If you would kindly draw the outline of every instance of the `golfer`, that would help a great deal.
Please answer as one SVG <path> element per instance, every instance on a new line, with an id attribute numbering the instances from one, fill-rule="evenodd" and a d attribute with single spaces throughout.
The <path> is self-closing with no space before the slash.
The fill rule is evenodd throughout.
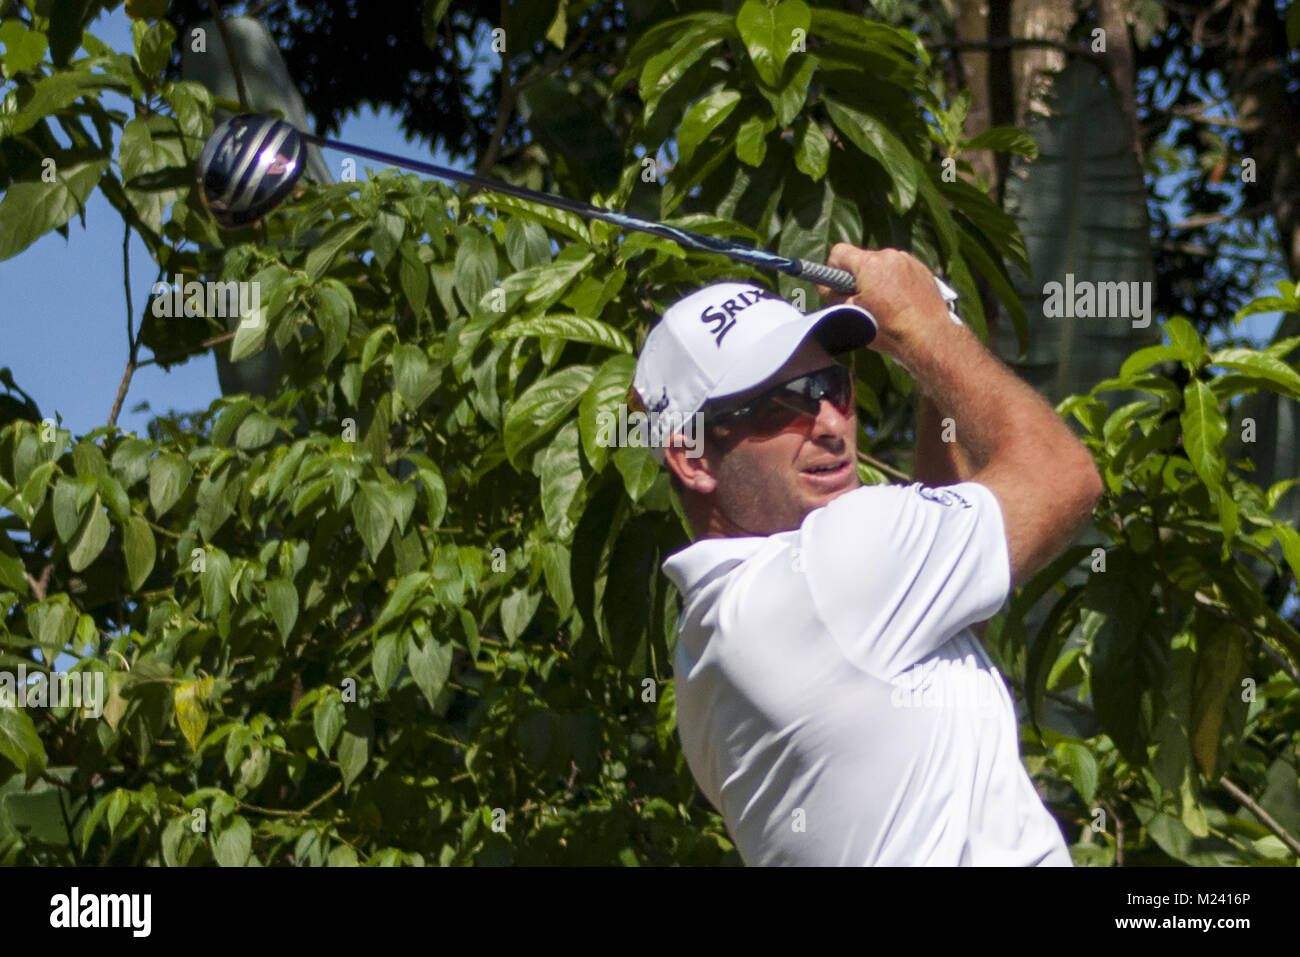
<path id="1" fill-rule="evenodd" d="M 662 566 L 682 597 L 674 666 L 679 732 L 690 769 L 701 790 L 722 815 L 741 857 L 748 865 L 1071 865 L 1064 838 L 1021 764 L 1015 710 L 1005 685 L 971 627 L 996 613 L 1013 588 L 1065 549 L 1094 509 L 1102 484 L 1089 454 L 1044 399 L 1001 364 L 948 309 L 930 271 L 909 253 L 837 244 L 828 263 L 853 272 L 860 292 L 838 305 L 807 315 L 758 286 L 742 283 L 713 284 L 673 304 L 650 332 L 636 367 L 632 389 L 648 413 L 695 541 Z M 913 485 L 860 486 L 853 375 L 833 357 L 868 344 L 910 370 L 921 392 Z M 700 414 L 704 442 L 687 449 L 681 425 Z"/>

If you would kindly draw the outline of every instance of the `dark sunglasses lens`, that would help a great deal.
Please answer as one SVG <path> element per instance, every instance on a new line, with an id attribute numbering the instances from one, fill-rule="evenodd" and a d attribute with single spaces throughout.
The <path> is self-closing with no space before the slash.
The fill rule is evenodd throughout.
<path id="1" fill-rule="evenodd" d="M 836 365 L 787 382 L 754 399 L 735 415 L 725 415 L 713 424 L 716 431 L 724 431 L 732 427 L 742 427 L 750 433 L 771 434 L 792 427 L 803 429 L 819 414 L 821 398 L 827 398 L 841 415 L 847 415 L 852 405 L 853 382 L 849 369 Z"/>
<path id="2" fill-rule="evenodd" d="M 847 415 L 852 402 L 852 380 L 848 370 L 841 366 L 833 366 L 797 379 L 787 384 L 782 391 L 782 398 L 795 403 L 809 415 L 816 415 L 820 409 L 820 402 L 823 397 L 831 402 L 841 415 Z"/>

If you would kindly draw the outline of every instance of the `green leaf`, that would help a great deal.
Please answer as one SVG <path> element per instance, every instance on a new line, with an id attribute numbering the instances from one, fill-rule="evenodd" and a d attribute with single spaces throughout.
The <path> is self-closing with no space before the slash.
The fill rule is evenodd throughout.
<path id="1" fill-rule="evenodd" d="M 433 49 L 437 49 L 443 41 L 443 36 L 438 30 L 451 4 L 451 0 L 424 0 L 421 13 L 421 23 L 425 45 Z"/>
<path id="2" fill-rule="evenodd" d="M 456 232 L 461 241 L 456 250 L 453 273 L 455 288 L 466 308 L 472 310 L 491 286 L 497 275 L 498 267 L 495 245 L 489 236 L 477 229 L 465 228 Z"/>
<path id="3" fill-rule="evenodd" d="M 91 503 L 88 514 L 83 521 L 74 539 L 69 543 L 68 558 L 70 568 L 75 572 L 79 572 L 90 566 L 103 550 L 109 538 L 111 527 L 107 516 L 103 510 L 100 498 L 97 494 Z"/>
<path id="4" fill-rule="evenodd" d="M 1156 345 L 1139 349 L 1127 358 L 1122 364 L 1119 379 L 1131 382 L 1138 373 L 1146 370 L 1155 365 L 1174 360 L 1191 362 L 1195 358 L 1182 347 L 1177 345 Z"/>
<path id="5" fill-rule="evenodd" d="M 539 453 L 534 468 L 541 481 L 541 503 L 546 525 L 558 541 L 565 542 L 572 536 L 576 520 L 575 505 L 580 502 L 586 476 L 582 469 L 579 448 L 579 424 L 571 419 L 562 427 L 548 446 Z"/>
<path id="6" fill-rule="evenodd" d="M 1221 486 L 1225 465 L 1221 449 L 1227 430 L 1227 424 L 1214 393 L 1208 384 L 1194 378 L 1184 388 L 1184 407 L 1180 416 L 1183 433 L 1184 450 L 1197 473 L 1209 488 L 1216 490 Z"/>
<path id="7" fill-rule="evenodd" d="M 149 487 L 150 503 L 156 517 L 161 518 L 177 502 L 192 476 L 193 469 L 186 459 L 175 453 L 165 452 L 153 459 L 149 467 Z"/>
<path id="8" fill-rule="evenodd" d="M 1031 160 L 1038 158 L 1038 147 L 1032 136 L 1020 128 L 1007 126 L 989 128 L 961 144 L 962 150 L 990 150 L 1017 153 Z"/>
<path id="9" fill-rule="evenodd" d="M 799 115 L 807 100 L 813 76 L 820 62 L 815 58 L 801 53 L 797 59 L 793 59 L 786 65 L 785 76 L 777 90 L 772 90 L 760 85 L 758 89 L 760 93 L 769 103 L 780 127 L 788 127 Z"/>
<path id="10" fill-rule="evenodd" d="M 1297 580 L 1300 580 L 1300 532 L 1289 526 L 1278 525 L 1272 529 L 1275 539 L 1282 548 L 1286 560 Z"/>
<path id="11" fill-rule="evenodd" d="M 806 40 L 811 21 L 811 11 L 802 0 L 785 0 L 773 6 L 757 0 L 746 0 L 736 17 L 736 25 L 756 71 L 763 83 L 770 87 L 778 87 L 787 59 L 800 40 Z"/>
<path id="12" fill-rule="evenodd" d="M 648 447 L 630 446 L 615 449 L 612 456 L 615 465 L 622 476 L 629 497 L 635 502 L 650 489 L 662 468 Z"/>
<path id="13" fill-rule="evenodd" d="M 525 588 L 516 588 L 502 601 L 500 612 L 503 632 L 508 640 L 513 642 L 522 634 L 533 617 L 540 604 L 541 594 Z"/>
<path id="14" fill-rule="evenodd" d="M 518 216 L 511 216 L 507 221 L 506 228 L 505 247 L 508 260 L 516 271 L 549 262 L 551 258 L 550 238 L 543 227 L 535 221 Z"/>
<path id="15" fill-rule="evenodd" d="M 686 75 L 690 68 L 722 41 L 732 30 L 730 18 L 706 19 L 702 17 L 685 23 L 671 44 L 660 48 L 646 62 L 639 79 L 639 94 L 644 104 L 642 123 L 646 128 L 653 124 L 656 112 L 669 93 Z"/>
<path id="16" fill-rule="evenodd" d="M 264 351 L 269 325 L 266 306 L 261 304 L 252 316 L 241 319 L 236 328 L 229 354 L 229 362 L 239 362 Z"/>
<path id="17" fill-rule="evenodd" d="M 265 583 L 268 607 L 283 642 L 287 642 L 298 617 L 299 611 L 299 598 L 297 590 L 292 581 L 285 579 L 273 579 Z"/>
<path id="18" fill-rule="evenodd" d="M 563 295 L 576 278 L 588 272 L 595 255 L 578 244 L 565 248 L 554 261 L 541 267 L 537 275 L 530 283 L 523 300 L 526 305 L 538 311 L 547 309 Z"/>
<path id="19" fill-rule="evenodd" d="M 380 210 L 375 217 L 370 241 L 375 257 L 375 262 L 385 271 L 401 244 L 405 234 L 405 219 L 396 213 Z"/>
<path id="20" fill-rule="evenodd" d="M 117 475 L 124 488 L 130 488 L 148 475 L 150 458 L 156 445 L 146 440 L 130 437 L 120 442 L 114 450 L 111 460 L 112 469 Z"/>
<path id="21" fill-rule="evenodd" d="M 541 204 L 489 191 L 484 191 L 473 195 L 473 202 L 484 204 L 494 208 L 506 210 L 539 223 L 549 230 L 579 241 L 585 241 L 589 238 L 582 219 L 575 214 L 564 210 L 557 210 Z"/>
<path id="22" fill-rule="evenodd" d="M 229 589 L 232 572 L 231 562 L 227 554 L 220 549 L 209 546 L 206 550 L 204 571 L 199 572 L 205 617 L 214 621 L 228 605 L 230 600 Z"/>
<path id="23" fill-rule="evenodd" d="M 254 411 L 245 417 L 236 431 L 235 441 L 238 448 L 246 450 L 258 449 L 270 442 L 275 436 L 280 427 L 278 421 L 265 413 Z"/>
<path id="24" fill-rule="evenodd" d="M 47 765 L 46 751 L 31 718 L 25 709 L 7 706 L 0 708 L 0 753 L 26 775 L 29 782 L 37 778 Z"/>
<path id="25" fill-rule="evenodd" d="M 399 269 L 399 281 L 404 297 L 417 318 L 425 316 L 428 310 L 428 297 L 430 278 L 428 267 L 420 258 L 419 249 L 414 243 L 403 243 L 400 249 L 401 261 Z"/>
<path id="26" fill-rule="evenodd" d="M 129 87 L 121 80 L 82 70 L 66 70 L 38 79 L 31 87 L 31 94 L 16 113 L 0 112 L 0 139 L 25 133 L 51 115 L 61 112 L 82 97 L 96 97 L 106 90 L 129 94 Z"/>
<path id="27" fill-rule="evenodd" d="M 583 342 L 612 349 L 616 351 L 631 354 L 634 348 L 622 332 L 599 320 L 573 315 L 552 315 L 513 323 L 493 335 L 493 339 L 509 339 L 528 336 L 550 336 L 570 341 Z"/>
<path id="28" fill-rule="evenodd" d="M 543 561 L 543 570 L 548 589 L 557 609 L 561 615 L 567 614 L 574 604 L 574 599 L 571 575 L 571 551 L 561 543 L 551 542 L 545 544 L 542 549 Z"/>
<path id="29" fill-rule="evenodd" d="M 738 159 L 753 167 L 761 166 L 766 155 L 766 136 L 775 125 L 771 118 L 753 114 L 745 119 L 741 124 L 736 137 L 735 152 Z"/>
<path id="30" fill-rule="evenodd" d="M 349 719 L 340 737 L 338 745 L 338 759 L 344 787 L 349 788 L 365 767 L 369 759 L 373 729 L 369 716 L 354 714 Z"/>
<path id="31" fill-rule="evenodd" d="M 76 480 L 61 476 L 55 484 L 52 500 L 52 509 L 56 532 L 60 540 L 66 543 L 71 541 L 81 523 L 81 513 L 85 503 L 78 501 L 79 485 L 85 484 L 85 480 Z M 89 488 L 93 488 L 94 484 L 92 479 Z"/>
<path id="32" fill-rule="evenodd" d="M 830 143 L 820 126 L 806 117 L 797 126 L 795 136 L 795 164 L 798 169 L 815 181 L 820 179 L 827 173 L 830 151 Z"/>
<path id="33" fill-rule="evenodd" d="M 1198 767 L 1209 780 L 1216 780 L 1220 771 L 1217 760 L 1229 696 L 1239 690 L 1244 656 L 1243 638 L 1239 632 L 1222 628 L 1209 634 L 1198 635 L 1197 661 L 1192 701 L 1190 745 Z"/>
<path id="34" fill-rule="evenodd" d="M 127 567 L 128 585 L 131 591 L 138 591 L 147 579 L 155 564 L 156 558 L 156 544 L 153 531 L 145 519 L 138 516 L 132 516 L 124 529 L 124 547 Z"/>
<path id="35" fill-rule="evenodd" d="M 334 225 L 322 238 L 311 247 L 304 262 L 304 268 L 312 283 L 319 281 L 330 268 L 337 254 L 367 226 L 366 220 L 343 220 Z"/>
<path id="36" fill-rule="evenodd" d="M 429 639 L 421 641 L 413 639 L 408 654 L 407 662 L 414 680 L 431 707 L 436 707 L 436 700 L 441 693 L 449 677 L 454 649 L 450 643 Z"/>
<path id="37" fill-rule="evenodd" d="M 1096 714 L 1103 728 L 1127 760 L 1134 763 L 1143 762 L 1146 756 L 1141 718 L 1143 693 L 1154 680 L 1156 666 L 1148 663 L 1151 656 L 1144 648 L 1152 641 L 1147 616 L 1152 600 L 1152 571 L 1125 552 L 1113 552 L 1107 571 L 1093 574 L 1080 599 L 1082 611 L 1080 622 L 1084 639 L 1092 644 L 1092 689 Z"/>
<path id="38" fill-rule="evenodd" d="M 203 478 L 196 493 L 196 516 L 199 529 L 205 541 L 209 541 L 231 516 L 235 508 L 240 482 L 232 479 L 235 464 L 230 460 L 225 460 Z"/>
<path id="39" fill-rule="evenodd" d="M 214 843 L 214 855 L 218 864 L 223 867 L 242 867 L 247 865 L 251 852 L 252 831 L 247 821 L 242 817 L 236 816 L 226 821 Z"/>
<path id="40" fill-rule="evenodd" d="M 383 697 L 391 686 L 401 669 L 402 663 L 401 651 L 397 634 L 387 634 L 376 640 L 371 659 L 371 665 L 379 695 Z"/>
<path id="41" fill-rule="evenodd" d="M 1221 366 L 1240 370 L 1278 386 L 1280 391 L 1294 399 L 1300 399 L 1300 374 L 1291 366 L 1276 356 L 1250 349 L 1233 348 L 1219 351 L 1210 356 L 1210 365 Z"/>
<path id="42" fill-rule="evenodd" d="M 346 343 L 352 316 L 356 311 L 355 303 L 347 288 L 335 280 L 326 280 L 317 287 L 315 321 L 324 338 L 324 362 L 327 366 L 339 353 Z"/>
<path id="43" fill-rule="evenodd" d="M 338 738 L 344 724 L 345 708 L 340 692 L 335 688 L 326 688 L 324 693 L 318 701 L 313 711 L 313 728 L 316 739 L 324 756 L 328 756 Z"/>
<path id="44" fill-rule="evenodd" d="M 582 397 L 579 409 L 579 425 L 583 451 L 597 473 L 603 469 L 609 453 L 609 445 L 617 438 L 612 427 L 625 402 L 635 369 L 635 358 L 630 355 L 616 355 L 604 362 L 596 371 Z"/>
<path id="45" fill-rule="evenodd" d="M 395 386 L 404 403 L 411 409 L 418 409 L 429 396 L 437 385 L 429 379 L 430 364 L 427 355 L 420 347 L 408 343 L 402 343 L 392 353 Z"/>
<path id="46" fill-rule="evenodd" d="M 895 210 L 901 213 L 911 209 L 915 202 L 919 187 L 919 175 L 916 161 L 906 146 L 890 130 L 887 125 L 872 115 L 829 98 L 824 98 L 828 114 L 834 124 L 846 138 L 880 165 L 891 182 L 887 197 Z"/>
<path id="47" fill-rule="evenodd" d="M 30 592 L 23 563 L 20 558 L 0 552 L 0 587 L 5 587 L 17 592 L 22 596 L 26 596 Z"/>
<path id="48" fill-rule="evenodd" d="M 548 436 L 551 432 L 581 399 L 594 374 L 594 367 L 589 365 L 576 365 L 567 367 L 537 382 L 509 407 L 503 427 L 505 450 L 511 464 L 518 466 L 518 456 L 527 448 Z"/>
<path id="49" fill-rule="evenodd" d="M 1163 331 L 1169 336 L 1172 346 L 1179 349 L 1193 367 L 1197 366 L 1206 353 L 1205 346 L 1194 326 L 1187 320 L 1181 317 L 1172 317 L 1162 325 Z"/>
<path id="50" fill-rule="evenodd" d="M 192 750 L 196 751 L 206 729 L 209 718 L 208 700 L 213 688 L 215 679 L 211 675 L 201 678 L 182 682 L 176 685 L 173 695 L 174 712 L 177 724 Z"/>
<path id="51" fill-rule="evenodd" d="M 0 42 L 6 49 L 0 60 L 3 64 L 5 76 L 11 78 L 18 73 L 33 69 L 41 62 L 48 44 L 45 34 L 34 30 L 30 30 L 18 19 L 9 19 L 0 24 Z"/>
<path id="52" fill-rule="evenodd" d="M 48 232 L 64 224 L 74 215 L 83 210 L 85 202 L 109 164 L 109 159 L 101 156 L 57 166 L 54 170 L 55 182 L 13 182 L 6 189 L 0 203 L 0 261 L 12 258 Z"/>
<path id="53" fill-rule="evenodd" d="M 678 145 L 681 163 L 689 163 L 695 151 L 708 137 L 734 110 L 742 97 L 738 90 L 724 89 L 710 94 L 699 100 L 686 112 L 678 131 Z"/>
<path id="54" fill-rule="evenodd" d="M 132 24 L 136 57 L 142 72 L 150 77 L 160 74 L 171 58 L 176 34 L 169 22 L 160 19 L 150 25 L 141 20 L 135 20 Z"/>
<path id="55" fill-rule="evenodd" d="M 1086 806 L 1091 806 L 1096 792 L 1099 774 L 1096 758 L 1088 748 L 1077 742 L 1063 742 L 1055 746 L 1056 757 L 1066 766 L 1068 778 L 1076 789 Z"/>
<path id="56" fill-rule="evenodd" d="M 73 635 L 78 617 L 76 612 L 67 602 L 66 596 L 58 596 L 57 599 L 48 599 L 27 610 L 29 631 L 47 653 L 47 657 L 52 661 L 55 654 L 62 651 L 68 644 Z"/>
<path id="57" fill-rule="evenodd" d="M 352 500 L 351 509 L 356 525 L 372 561 L 377 559 L 389 537 L 393 527 L 395 518 L 389 496 L 385 489 L 376 482 L 363 481 L 358 493 Z"/>
<path id="58" fill-rule="evenodd" d="M 386 601 L 372 630 L 376 633 L 409 609 L 414 601 L 416 595 L 429 586 L 429 574 L 425 571 L 416 571 L 403 576 L 397 583 Z"/>

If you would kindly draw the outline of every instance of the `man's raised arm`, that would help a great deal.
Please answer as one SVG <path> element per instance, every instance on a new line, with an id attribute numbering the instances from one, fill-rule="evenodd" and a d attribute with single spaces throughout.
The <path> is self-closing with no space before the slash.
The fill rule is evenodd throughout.
<path id="1" fill-rule="evenodd" d="M 1001 505 L 1006 528 L 1013 584 L 1019 584 L 1066 549 L 1086 522 L 1102 492 L 1102 482 L 1090 454 L 1051 407 L 1032 387 L 1018 378 L 966 327 L 952 322 L 927 266 L 908 253 L 891 249 L 870 251 L 839 243 L 832 250 L 828 264 L 853 271 L 860 291 L 849 299 L 873 312 L 881 328 L 871 347 L 899 361 L 913 375 L 922 391 L 948 416 L 972 473 L 967 477 L 990 488 Z M 921 429 L 933 429 L 934 424 L 919 420 L 918 443 Z M 822 292 L 836 302 L 845 297 Z"/>

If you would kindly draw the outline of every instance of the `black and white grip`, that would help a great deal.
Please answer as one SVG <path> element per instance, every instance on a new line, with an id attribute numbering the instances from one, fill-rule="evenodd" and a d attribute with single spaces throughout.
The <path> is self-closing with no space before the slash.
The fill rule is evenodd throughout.
<path id="1" fill-rule="evenodd" d="M 856 281 L 852 273 L 845 270 L 804 260 L 797 260 L 799 268 L 799 277 L 828 287 L 836 291 L 851 294 L 857 291 Z"/>

